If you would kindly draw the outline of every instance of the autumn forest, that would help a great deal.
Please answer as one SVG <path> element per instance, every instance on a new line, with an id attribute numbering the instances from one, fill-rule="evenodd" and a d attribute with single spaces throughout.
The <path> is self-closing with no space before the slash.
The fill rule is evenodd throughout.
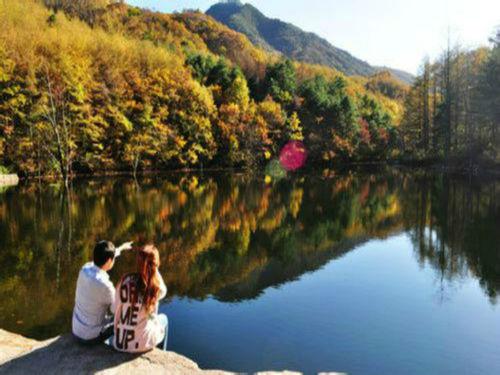
<path id="1" fill-rule="evenodd" d="M 262 165 L 278 157 L 281 149 L 289 141 L 303 141 L 310 164 L 331 166 L 341 162 L 374 161 L 442 161 L 454 158 L 498 163 L 498 126 L 500 119 L 500 34 L 491 40 L 491 47 L 471 51 L 449 47 L 438 61 L 425 63 L 412 88 L 385 70 L 369 76 L 347 76 L 333 68 L 291 60 L 253 45 L 247 38 L 198 11 L 164 14 L 132 7 L 120 1 L 102 0 L 2 0 L 0 7 L 0 161 L 1 169 L 27 176 L 57 175 L 67 180 L 72 174 L 186 168 L 227 167 L 243 168 Z"/>

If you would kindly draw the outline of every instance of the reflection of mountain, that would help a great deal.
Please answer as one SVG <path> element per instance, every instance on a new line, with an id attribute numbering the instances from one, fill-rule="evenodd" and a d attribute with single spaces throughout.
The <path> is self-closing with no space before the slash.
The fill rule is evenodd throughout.
<path id="1" fill-rule="evenodd" d="M 77 181 L 69 198 L 55 187 L 30 185 L 0 194 L 0 300 L 0 327 L 38 338 L 46 338 L 69 329 L 75 282 L 79 267 L 90 258 L 93 242 L 104 237 L 116 241 L 145 238 L 157 243 L 161 253 L 162 268 L 171 296 L 202 299 L 213 296 L 222 301 L 237 301 L 257 297 L 268 287 L 281 285 L 319 268 L 372 238 L 384 238 L 406 229 L 412 238 L 419 261 L 430 265 L 449 279 L 469 270 L 479 279 L 490 297 L 494 298 L 500 289 L 499 255 L 495 247 L 500 239 L 495 227 L 500 217 L 495 182 L 471 185 L 457 179 L 394 173 L 390 174 L 349 174 L 326 177 L 293 178 L 267 185 L 261 179 L 242 175 L 229 177 L 225 175 L 195 176 L 174 175 L 167 179 L 156 178 L 142 181 L 140 190 L 130 180 Z M 134 266 L 134 256 L 129 254 L 120 258 L 112 275 L 115 280 Z M 430 227 L 436 238 L 425 236 Z"/>
<path id="2" fill-rule="evenodd" d="M 276 259 L 271 259 L 269 262 L 254 270 L 244 279 L 234 284 L 228 285 L 224 287 L 215 294 L 216 299 L 225 302 L 235 302 L 247 299 L 253 299 L 259 296 L 263 291 L 269 287 L 276 287 L 295 280 L 307 273 L 316 271 L 332 260 L 337 259 L 341 257 L 367 241 L 369 238 L 354 238 L 340 241 L 337 245 L 325 251 L 310 252 L 306 252 L 296 256 L 291 262 L 286 262 Z"/>

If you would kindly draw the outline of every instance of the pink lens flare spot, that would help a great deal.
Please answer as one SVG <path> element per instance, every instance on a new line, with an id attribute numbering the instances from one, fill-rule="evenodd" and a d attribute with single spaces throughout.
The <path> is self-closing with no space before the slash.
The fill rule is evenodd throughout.
<path id="1" fill-rule="evenodd" d="M 290 141 L 285 145 L 281 151 L 279 160 L 283 168 L 288 171 L 294 171 L 304 166 L 307 158 L 307 153 L 303 142 L 299 141 Z"/>

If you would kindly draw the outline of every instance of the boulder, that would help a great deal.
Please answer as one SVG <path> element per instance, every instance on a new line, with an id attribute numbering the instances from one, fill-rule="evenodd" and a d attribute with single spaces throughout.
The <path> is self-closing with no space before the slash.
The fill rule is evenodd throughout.
<path id="1" fill-rule="evenodd" d="M 19 178 L 17 174 L 1 174 L 0 172 L 0 187 L 5 186 L 10 186 L 17 185 L 19 182 Z"/>
<path id="2" fill-rule="evenodd" d="M 213 375 L 235 374 L 220 370 L 203 370 L 193 361 L 181 355 L 169 351 L 165 352 L 157 349 L 143 354 L 134 354 L 120 353 L 104 344 L 90 347 L 79 344 L 71 335 L 65 335 L 41 342 L 23 337 L 0 329 L 0 374 L 29 374 L 33 373 L 50 374 L 141 374 L 151 375 L 156 374 L 181 375 L 190 374 Z M 286 372 L 260 372 L 255 375 L 296 375 L 301 373 L 285 371 Z"/>
<path id="3" fill-rule="evenodd" d="M 166 352 L 156 349 L 145 354 L 137 355 L 117 352 L 111 348 L 104 345 L 89 347 L 78 344 L 71 335 L 65 335 L 42 342 L 31 340 L 15 334 L 0 330 L 0 374 L 25 374 L 30 373 L 53 374 L 120 374 L 124 373 L 161 374 L 183 375 L 188 374 L 231 374 L 227 372 L 219 371 L 201 370 L 196 363 L 189 359 L 173 352 Z"/>

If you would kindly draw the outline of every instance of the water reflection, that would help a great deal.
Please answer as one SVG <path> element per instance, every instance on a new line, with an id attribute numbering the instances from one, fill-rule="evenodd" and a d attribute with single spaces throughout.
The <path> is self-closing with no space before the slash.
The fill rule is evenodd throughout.
<path id="1" fill-rule="evenodd" d="M 411 235 L 415 254 L 422 266 L 431 265 L 440 281 L 439 288 L 446 289 L 449 282 L 470 273 L 478 279 L 493 304 L 500 289 L 499 221 L 498 183 L 490 181 L 475 182 L 454 177 L 392 171 L 383 173 L 353 173 L 300 176 L 267 184 L 263 176 L 214 174 L 208 175 L 174 175 L 146 178 L 137 183 L 128 179 L 99 179 L 75 182 L 69 193 L 57 186 L 30 184 L 0 193 L 0 300 L 0 327 L 36 338 L 46 338 L 69 330 L 75 282 L 79 267 L 90 258 L 92 246 L 97 239 L 106 238 L 116 241 L 151 239 L 158 245 L 162 259 L 162 268 L 171 296 L 202 300 L 212 295 L 220 301 L 234 302 L 256 298 L 267 288 L 294 280 L 304 273 L 316 270 L 331 260 L 340 257 L 368 239 L 383 238 L 405 231 Z M 133 257 L 130 253 L 118 261 L 113 273 L 114 278 L 133 267 Z"/>
<path id="2" fill-rule="evenodd" d="M 471 274 L 478 279 L 485 292 L 490 298 L 492 303 L 496 303 L 497 296 L 500 290 L 500 203 L 497 198 L 499 185 L 496 181 L 464 180 L 442 176 L 433 177 L 423 174 L 403 179 L 402 209 L 405 214 L 405 227 L 410 234 L 420 263 L 424 265 L 428 264 L 436 270 L 443 288 L 443 282 L 459 279 Z"/>

